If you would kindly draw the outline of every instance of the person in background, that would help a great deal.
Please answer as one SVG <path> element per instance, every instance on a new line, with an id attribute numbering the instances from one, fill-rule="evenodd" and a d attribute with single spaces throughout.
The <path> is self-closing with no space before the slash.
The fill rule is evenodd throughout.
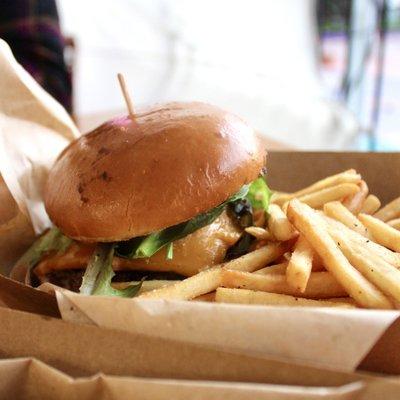
<path id="1" fill-rule="evenodd" d="M 42 87 L 62 104 L 68 112 L 72 113 L 72 89 L 71 74 L 64 59 L 65 39 L 61 33 L 57 8 L 55 0 L 0 0 L 0 37 L 8 43 L 18 61 L 36 80 Z"/>

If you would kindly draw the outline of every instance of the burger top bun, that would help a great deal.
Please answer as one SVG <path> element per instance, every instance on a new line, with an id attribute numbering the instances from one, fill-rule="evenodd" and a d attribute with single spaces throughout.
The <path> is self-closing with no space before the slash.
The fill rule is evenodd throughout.
<path id="1" fill-rule="evenodd" d="M 67 236 L 83 242 L 108 242 L 125 240 L 150 233 L 188 220 L 221 204 L 244 185 L 256 179 L 265 163 L 266 152 L 260 145 L 253 129 L 238 117 L 209 104 L 194 102 L 157 105 L 139 111 L 133 120 L 128 116 L 111 120 L 71 143 L 61 154 L 50 172 L 45 191 L 45 205 L 50 218 Z"/>

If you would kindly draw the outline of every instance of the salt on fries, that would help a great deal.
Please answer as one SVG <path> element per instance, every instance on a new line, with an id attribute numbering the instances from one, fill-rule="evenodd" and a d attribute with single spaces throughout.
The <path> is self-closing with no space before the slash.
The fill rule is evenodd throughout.
<path id="1" fill-rule="evenodd" d="M 292 199 L 289 205 L 288 212 L 288 217 L 301 233 L 306 236 L 308 240 L 318 254 L 324 259 L 326 268 L 337 280 L 351 297 L 355 299 L 358 304 L 367 308 L 392 308 L 390 301 L 354 267 L 350 263 L 341 251 L 326 229 L 323 218 L 316 213 L 313 209 L 296 199 Z"/>
<path id="2" fill-rule="evenodd" d="M 303 292 L 289 285 L 286 279 L 286 276 L 277 274 L 263 275 L 223 269 L 221 274 L 223 287 L 234 288 L 240 288 L 290 295 L 307 298 L 312 298 L 317 299 L 346 296 L 346 292 L 333 276 L 327 272 L 316 272 L 311 274 L 305 291 Z"/>
<path id="3" fill-rule="evenodd" d="M 347 208 L 339 201 L 330 202 L 325 204 L 323 208 L 326 215 L 342 223 L 349 228 L 357 232 L 363 236 L 368 236 L 368 231 L 359 219 Z"/>
<path id="4" fill-rule="evenodd" d="M 339 307 L 354 308 L 355 306 L 348 302 L 343 301 L 315 300 L 302 298 L 286 295 L 242 289 L 236 289 L 222 288 L 223 287 L 217 289 L 215 296 L 215 301 L 218 302 L 230 303 L 247 304 L 275 305 L 284 306 L 327 307 Z"/>
<path id="5" fill-rule="evenodd" d="M 364 247 L 347 241 L 346 235 L 334 235 L 333 236 L 344 254 L 358 270 L 387 295 L 390 296 L 397 301 L 400 301 L 400 271 L 396 268 L 382 259 L 376 256 L 375 254 Z"/>
<path id="6" fill-rule="evenodd" d="M 372 235 L 376 242 L 396 252 L 400 252 L 400 232 L 394 228 L 382 221 L 372 216 L 364 214 L 360 214 L 359 218 L 365 225 Z"/>
<path id="7" fill-rule="evenodd" d="M 400 269 L 400 254 L 393 252 L 371 240 L 369 240 L 334 220 L 333 220 L 326 216 L 324 218 L 328 225 L 327 228 L 331 235 L 335 230 L 337 231 L 344 232 L 348 235 L 348 239 L 353 242 L 363 245 L 368 248 L 375 253 L 380 257 Z"/>
<path id="8" fill-rule="evenodd" d="M 150 286 L 146 285 L 138 297 L 165 299 L 209 301 L 228 303 L 282 306 L 392 309 L 400 305 L 400 196 L 382 208 L 379 198 L 370 193 L 367 185 L 355 170 L 349 170 L 323 179 L 294 193 L 274 193 L 267 214 L 257 216 L 254 226 L 246 228 L 246 232 L 254 237 L 256 249 L 238 258 L 201 272 L 182 281 L 158 282 L 150 292 Z"/>

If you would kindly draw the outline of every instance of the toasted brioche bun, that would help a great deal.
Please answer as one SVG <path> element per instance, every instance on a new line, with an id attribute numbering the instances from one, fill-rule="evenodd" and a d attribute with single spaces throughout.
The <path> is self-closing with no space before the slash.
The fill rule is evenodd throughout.
<path id="1" fill-rule="evenodd" d="M 133 120 L 127 116 L 109 121 L 70 144 L 61 154 L 50 172 L 45 191 L 45 207 L 52 221 L 69 237 L 83 242 L 108 242 L 125 240 L 150 233 L 190 219 L 219 205 L 242 187 L 257 177 L 265 163 L 266 152 L 260 145 L 253 129 L 238 117 L 213 106 L 198 103 L 172 103 L 151 107 L 138 112 Z"/>

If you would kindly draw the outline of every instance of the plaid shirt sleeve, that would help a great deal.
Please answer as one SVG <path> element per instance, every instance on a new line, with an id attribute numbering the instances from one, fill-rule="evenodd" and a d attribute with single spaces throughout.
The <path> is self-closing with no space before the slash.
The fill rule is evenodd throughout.
<path id="1" fill-rule="evenodd" d="M 55 0 L 1 0 L 0 23 L 0 37 L 9 44 L 16 58 L 41 86 L 60 102 L 70 112 L 72 111 L 71 96 L 72 89 L 70 72 L 67 67 L 64 58 L 65 40 L 60 30 L 58 14 Z"/>

